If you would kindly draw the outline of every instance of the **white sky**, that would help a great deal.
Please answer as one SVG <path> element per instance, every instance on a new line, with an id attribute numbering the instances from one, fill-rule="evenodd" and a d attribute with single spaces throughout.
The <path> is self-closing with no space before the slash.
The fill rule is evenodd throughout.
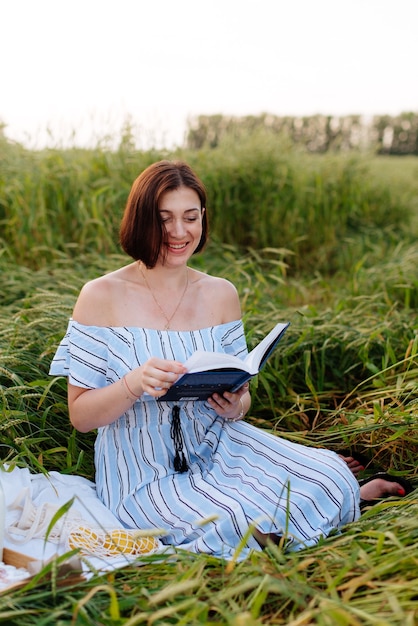
<path id="1" fill-rule="evenodd" d="M 119 134 L 123 121 L 130 117 L 142 144 L 181 142 L 188 116 L 217 113 L 239 115 L 267 112 L 278 115 L 343 114 L 395 114 L 405 111 L 418 111 L 418 0 L 0 0 L 0 121 L 5 124 L 7 137 L 34 146 L 95 142 L 99 136 Z"/>

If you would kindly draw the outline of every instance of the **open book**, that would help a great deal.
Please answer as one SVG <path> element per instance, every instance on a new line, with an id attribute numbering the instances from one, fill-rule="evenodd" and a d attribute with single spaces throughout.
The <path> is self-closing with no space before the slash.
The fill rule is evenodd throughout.
<path id="1" fill-rule="evenodd" d="M 284 334 L 290 323 L 278 323 L 252 351 L 244 359 L 223 353 L 203 351 L 196 351 L 184 364 L 188 371 L 180 377 L 161 399 L 163 401 L 205 400 L 214 393 L 221 394 L 225 391 L 235 392 L 247 381 L 258 374 Z"/>

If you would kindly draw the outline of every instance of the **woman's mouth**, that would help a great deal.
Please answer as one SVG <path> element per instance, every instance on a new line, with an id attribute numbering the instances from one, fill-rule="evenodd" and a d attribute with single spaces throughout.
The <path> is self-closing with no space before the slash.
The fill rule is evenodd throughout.
<path id="1" fill-rule="evenodd" d="M 178 252 L 183 250 L 187 247 L 187 243 L 178 244 L 168 243 L 167 244 L 166 243 L 167 247 L 170 251 Z"/>

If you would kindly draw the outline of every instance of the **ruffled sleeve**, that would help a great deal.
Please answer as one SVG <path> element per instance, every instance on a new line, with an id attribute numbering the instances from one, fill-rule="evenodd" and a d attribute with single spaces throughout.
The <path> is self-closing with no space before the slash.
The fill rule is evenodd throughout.
<path id="1" fill-rule="evenodd" d="M 238 320 L 236 321 L 227 323 L 217 327 L 221 335 L 219 339 L 219 342 L 222 347 L 223 352 L 236 356 L 244 360 L 248 353 L 248 349 L 242 320 Z M 220 351 L 215 345 L 212 350 L 216 351 Z"/>
<path id="2" fill-rule="evenodd" d="M 76 386 L 84 388 L 98 388 L 109 384 L 108 375 L 108 345 L 105 334 L 106 328 L 82 326 L 70 319 L 66 333 L 59 345 L 50 367 L 49 375 L 67 376 L 70 383 Z"/>
<path id="3" fill-rule="evenodd" d="M 66 376 L 72 385 L 88 389 L 103 387 L 114 382 L 131 370 L 145 362 L 152 356 L 184 362 L 195 350 L 205 350 L 223 352 L 245 358 L 247 350 L 242 321 L 238 320 L 213 327 L 190 331 L 162 331 L 138 328 L 89 326 L 70 320 L 65 334 L 57 350 L 50 367 L 50 375 L 59 376 Z"/>

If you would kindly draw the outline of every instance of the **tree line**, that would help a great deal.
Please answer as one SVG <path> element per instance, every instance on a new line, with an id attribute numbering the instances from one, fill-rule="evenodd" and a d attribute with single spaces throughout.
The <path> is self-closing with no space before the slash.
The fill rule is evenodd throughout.
<path id="1" fill-rule="evenodd" d="M 418 155 L 418 112 L 405 112 L 396 116 L 378 115 L 368 118 L 358 115 L 337 116 L 325 115 L 315 115 L 303 117 L 277 116 L 266 113 L 256 116 L 248 116 L 202 115 L 189 119 L 186 135 L 186 147 L 195 151 L 205 147 L 216 148 L 224 138 L 236 139 L 255 132 L 269 132 L 286 137 L 294 144 L 303 146 L 311 153 L 325 153 L 331 151 L 370 150 L 378 154 L 395 155 Z"/>

